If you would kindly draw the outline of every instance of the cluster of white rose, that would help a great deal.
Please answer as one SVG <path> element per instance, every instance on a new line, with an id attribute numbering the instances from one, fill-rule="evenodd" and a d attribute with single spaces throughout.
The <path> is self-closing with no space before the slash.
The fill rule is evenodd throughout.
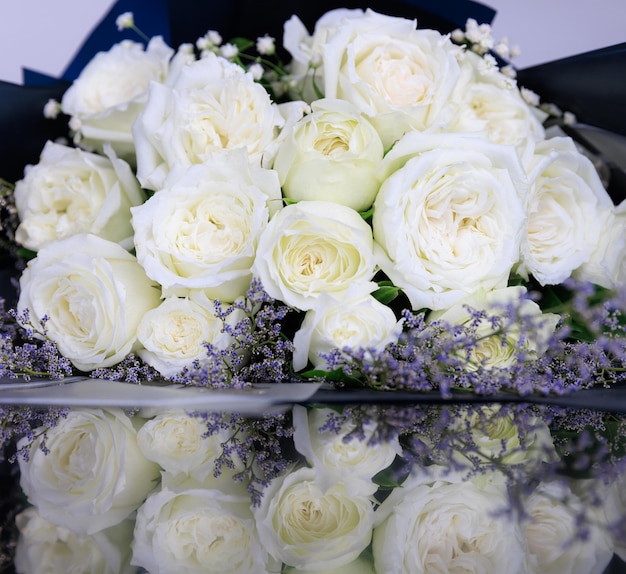
<path id="1" fill-rule="evenodd" d="M 322 16 L 311 36 L 295 15 L 286 23 L 284 45 L 293 57 L 288 80 L 293 101 L 275 104 L 252 72 L 210 49 L 197 58 L 188 44 L 175 52 L 155 37 L 146 48 L 126 40 L 91 61 L 61 101 L 79 146 L 107 153 L 107 157 L 49 142 L 38 165 L 30 167 L 14 190 L 21 223 L 16 237 L 38 254 L 22 277 L 19 310 L 29 309 L 32 321 L 47 316 L 47 334 L 76 367 L 86 370 L 113 365 L 132 350 L 167 377 L 203 358 L 202 341 L 224 348 L 231 344 L 215 325 L 211 300 L 232 302 L 245 294 L 254 276 L 271 296 L 307 314 L 295 340 L 295 369 L 326 364 L 320 353 L 345 346 L 381 349 L 398 338 L 403 326 L 389 309 L 372 296 L 379 269 L 407 296 L 414 311 L 425 308 L 442 313 L 469 300 L 481 310 L 513 274 L 555 285 L 573 276 L 612 288 L 626 281 L 626 203 L 615 208 L 589 160 L 565 137 L 546 139 L 539 111 L 526 103 L 514 81 L 499 71 L 493 61 L 457 45 L 437 31 L 416 29 L 416 22 L 368 11 L 339 9 Z M 503 302 L 525 295 L 518 289 L 495 298 Z M 137 182 L 121 156 L 136 167 Z M 528 345 L 538 352 L 546 337 Z M 361 215 L 373 209 L 371 224 Z M 545 318 L 548 332 L 557 321 Z"/>
<path id="2" fill-rule="evenodd" d="M 623 480 L 607 488 L 607 503 L 595 509 L 586 539 L 568 545 L 576 533 L 577 517 L 584 499 L 575 481 L 554 480 L 540 483 L 525 503 L 526 513 L 516 519 L 501 512 L 508 506 L 506 474 L 489 466 L 495 456 L 505 465 L 526 468 L 529 474 L 556 455 L 548 427 L 539 418 L 532 424 L 533 432 L 522 432 L 513 419 L 490 407 L 457 418 L 456 430 L 471 429 L 474 455 L 485 472 L 469 474 L 468 451 L 461 440 L 457 443 L 458 470 L 446 470 L 444 466 L 414 466 L 400 487 L 380 489 L 374 478 L 405 454 L 398 439 L 371 442 L 377 425 L 367 421 L 355 435 L 356 424 L 349 416 L 329 425 L 331 409 L 293 407 L 293 444 L 299 458 L 265 489 L 260 506 L 254 506 L 243 484 L 232 479 L 246 464 L 232 455 L 232 468 L 222 466 L 222 474 L 215 476 L 215 464 L 231 431 L 223 430 L 207 437 L 204 420 L 181 412 L 143 412 L 131 418 L 117 410 L 74 410 L 48 433 L 47 452 L 40 450 L 40 437 L 29 446 L 29 458 L 20 460 L 22 486 L 32 505 L 18 516 L 19 538 L 15 563 L 18 573 L 49 572 L 132 573 L 140 567 L 153 574 L 312 572 L 317 573 L 406 573 L 465 570 L 469 571 L 520 573 L 601 572 L 616 551 L 623 555 L 623 545 L 604 528 L 624 512 Z M 429 436 L 415 432 L 413 440 L 429 441 Z"/>

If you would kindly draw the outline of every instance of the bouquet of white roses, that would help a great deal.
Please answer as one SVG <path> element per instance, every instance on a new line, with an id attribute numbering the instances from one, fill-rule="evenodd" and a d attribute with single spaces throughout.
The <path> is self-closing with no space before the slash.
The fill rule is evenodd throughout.
<path id="1" fill-rule="evenodd" d="M 626 202 L 614 205 L 599 166 L 557 127 L 574 120 L 517 85 L 507 42 L 494 43 L 489 27 L 473 22 L 449 35 L 418 28 L 415 21 L 362 10 L 337 10 L 322 16 L 311 35 L 295 15 L 285 24 L 284 47 L 293 58 L 287 66 L 277 58 L 274 38 L 224 40 L 216 30 L 174 50 L 158 36 L 143 44 L 124 40 L 92 59 L 59 102 L 50 101 L 44 113 L 68 115 L 72 142 L 49 141 L 15 186 L 3 185 L 3 217 L 25 263 L 16 308 L 3 316 L 0 373 L 13 386 L 34 376 L 60 379 L 76 374 L 131 383 L 166 382 L 185 386 L 247 388 L 257 383 L 332 382 L 339 390 L 357 387 L 403 392 L 437 391 L 439 398 L 469 391 L 481 395 L 544 397 L 595 387 L 618 387 L 625 377 Z M 465 563 L 488 572 L 602 571 L 615 551 L 623 555 L 624 502 L 619 474 L 624 422 L 618 416 L 572 417 L 549 411 L 545 418 L 497 409 L 444 409 L 435 420 L 420 411 L 325 411 L 295 407 L 288 415 L 251 420 L 208 413 L 38 410 L 7 408 L 3 444 L 19 436 L 21 484 L 32 505 L 16 520 L 21 534 L 17 565 L 24 572 L 48 562 L 60 565 L 67 551 L 95 572 L 148 571 L 224 572 L 337 571 L 418 572 Z M 599 456 L 612 507 L 598 503 L 587 484 L 554 480 L 577 448 L 564 437 L 588 427 L 594 429 L 593 453 Z M 522 484 L 525 511 L 505 519 L 497 513 Z M 586 460 L 588 444 L 581 441 L 573 466 Z M 135 27 L 131 13 L 121 15 L 118 26 Z M 579 534 L 585 545 L 561 550 Z"/>

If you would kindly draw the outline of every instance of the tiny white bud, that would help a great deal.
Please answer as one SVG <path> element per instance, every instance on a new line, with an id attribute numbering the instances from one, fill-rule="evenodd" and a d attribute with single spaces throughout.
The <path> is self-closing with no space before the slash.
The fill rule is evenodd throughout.
<path id="1" fill-rule="evenodd" d="M 43 114 L 45 118 L 50 119 L 56 119 L 61 110 L 61 106 L 59 102 L 53 99 L 49 99 L 46 103 L 43 109 Z"/>
<path id="2" fill-rule="evenodd" d="M 451 39 L 455 42 L 460 43 L 464 42 L 465 38 L 465 34 L 461 29 L 457 28 L 458 29 L 453 30 L 451 34 Z"/>
<path id="3" fill-rule="evenodd" d="M 503 58 L 507 58 L 509 54 L 510 50 L 508 44 L 507 44 L 500 42 L 495 46 L 494 50 L 497 55 Z"/>
<path id="4" fill-rule="evenodd" d="M 525 102 L 530 105 L 535 107 L 539 106 L 540 98 L 538 94 L 531 90 L 522 86 L 520 89 L 520 93 Z"/>
<path id="5" fill-rule="evenodd" d="M 134 27 L 134 16 L 132 12 L 124 12 L 117 17 L 115 22 L 118 30 L 121 31 L 125 29 L 132 28 Z"/>
<path id="6" fill-rule="evenodd" d="M 198 38 L 196 41 L 196 46 L 198 50 L 202 51 L 208 49 L 211 45 L 207 37 L 205 36 Z"/>
<path id="7" fill-rule="evenodd" d="M 227 59 L 233 59 L 238 55 L 239 51 L 237 47 L 233 44 L 227 43 L 220 47 L 220 52 L 221 56 Z"/>
<path id="8" fill-rule="evenodd" d="M 257 52 L 262 55 L 270 56 L 274 54 L 276 49 L 275 46 L 275 39 L 267 34 L 262 37 L 257 38 L 256 47 Z"/>
<path id="9" fill-rule="evenodd" d="M 515 45 L 510 48 L 510 57 L 513 58 L 519 57 L 520 53 L 521 55 L 521 50 L 519 46 Z"/>
<path id="10" fill-rule="evenodd" d="M 212 44 L 216 46 L 220 46 L 221 45 L 223 41 L 222 37 L 218 32 L 214 30 L 211 30 L 207 32 L 207 37 L 208 39 L 211 43 Z"/>
<path id="11" fill-rule="evenodd" d="M 568 125 L 572 125 L 577 123 L 577 118 L 575 114 L 571 112 L 567 111 L 563 113 L 563 120 L 564 124 Z"/>
<path id="12" fill-rule="evenodd" d="M 517 75 L 517 72 L 515 68 L 511 65 L 508 65 L 504 66 L 500 69 L 501 73 L 505 75 L 506 77 L 511 79 L 515 79 Z"/>
<path id="13" fill-rule="evenodd" d="M 82 124 L 79 118 L 74 116 L 70 120 L 68 124 L 71 131 L 75 132 L 79 132 L 81 128 Z"/>
<path id="14" fill-rule="evenodd" d="M 318 68 L 322 63 L 322 59 L 321 55 L 317 54 L 313 54 L 310 61 L 310 66 L 313 68 Z"/>
<path id="15" fill-rule="evenodd" d="M 264 69 L 262 65 L 258 63 L 253 63 L 255 64 L 250 65 L 248 69 L 248 70 L 251 74 L 254 80 L 257 81 L 263 78 L 264 73 Z"/>
<path id="16" fill-rule="evenodd" d="M 193 49 L 193 44 L 189 43 L 182 43 L 178 48 L 178 52 L 184 54 L 193 54 L 194 48 Z"/>

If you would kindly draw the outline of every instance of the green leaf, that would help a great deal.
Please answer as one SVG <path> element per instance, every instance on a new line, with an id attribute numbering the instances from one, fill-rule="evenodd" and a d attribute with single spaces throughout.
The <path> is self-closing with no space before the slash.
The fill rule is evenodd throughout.
<path id="1" fill-rule="evenodd" d="M 374 210 L 374 206 L 372 205 L 373 206 L 369 209 L 365 211 L 359 212 L 359 214 L 364 220 L 368 220 L 373 216 Z"/>
<path id="2" fill-rule="evenodd" d="M 327 371 L 319 369 L 310 370 L 300 374 L 299 376 L 308 379 L 324 379 L 335 382 L 340 382 L 353 385 L 362 386 L 361 380 L 356 377 L 347 374 L 342 367 L 340 367 L 331 371 Z"/>
<path id="3" fill-rule="evenodd" d="M 236 46 L 239 51 L 244 51 L 254 46 L 255 46 L 255 42 L 246 38 L 240 37 L 235 37 L 230 40 L 230 43 Z"/>
<path id="4" fill-rule="evenodd" d="M 36 252 L 23 247 L 20 247 L 17 251 L 18 258 L 19 257 L 23 259 L 28 260 L 34 259 L 37 255 Z"/>
<path id="5" fill-rule="evenodd" d="M 401 289 L 397 287 L 393 286 L 382 286 L 372 293 L 372 296 L 380 302 L 386 305 L 393 301 L 393 300 L 397 298 L 401 291 Z"/>

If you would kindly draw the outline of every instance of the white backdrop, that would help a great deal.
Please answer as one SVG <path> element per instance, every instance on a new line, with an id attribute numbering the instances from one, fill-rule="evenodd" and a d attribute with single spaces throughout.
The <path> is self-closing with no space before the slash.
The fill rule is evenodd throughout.
<path id="1" fill-rule="evenodd" d="M 514 62 L 521 68 L 601 47 L 626 41 L 626 30 L 624 24 L 626 13 L 624 0 L 482 0 L 498 11 L 494 24 L 494 35 L 498 38 L 505 35 L 522 49 L 522 55 Z M 20 83 L 22 66 L 55 76 L 60 74 L 91 29 L 113 4 L 113 0 L 0 0 L 0 80 Z"/>

